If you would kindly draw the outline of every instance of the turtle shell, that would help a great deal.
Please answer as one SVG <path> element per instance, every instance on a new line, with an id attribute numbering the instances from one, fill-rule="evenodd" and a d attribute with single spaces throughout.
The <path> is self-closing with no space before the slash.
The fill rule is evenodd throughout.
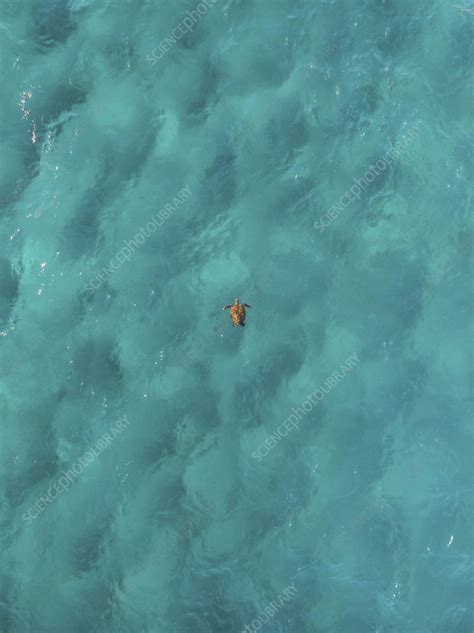
<path id="1" fill-rule="evenodd" d="M 241 304 L 237 305 L 233 305 L 230 310 L 230 316 L 233 322 L 233 325 L 236 326 L 240 325 L 245 319 L 246 312 L 244 306 Z"/>

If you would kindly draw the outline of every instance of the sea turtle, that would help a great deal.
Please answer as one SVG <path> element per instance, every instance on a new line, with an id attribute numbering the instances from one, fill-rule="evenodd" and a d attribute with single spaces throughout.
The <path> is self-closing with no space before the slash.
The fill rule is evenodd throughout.
<path id="1" fill-rule="evenodd" d="M 234 304 L 230 304 L 226 305 L 223 309 L 224 310 L 230 309 L 230 313 L 229 315 L 232 321 L 234 327 L 245 326 L 245 320 L 246 314 L 245 307 L 250 308 L 251 306 L 247 304 L 241 304 L 236 297 Z"/>

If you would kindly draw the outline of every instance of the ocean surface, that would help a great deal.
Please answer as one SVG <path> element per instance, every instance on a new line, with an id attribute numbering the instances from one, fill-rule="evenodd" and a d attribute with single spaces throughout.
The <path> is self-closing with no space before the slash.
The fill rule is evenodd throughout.
<path id="1" fill-rule="evenodd" d="M 0 0 L 0 633 L 473 633 L 474 445 L 472 418 L 472 229 L 474 4 L 466 0 L 268 0 L 191 0 Z M 245 328 L 235 328 L 222 307 L 237 298 L 249 304 Z"/>

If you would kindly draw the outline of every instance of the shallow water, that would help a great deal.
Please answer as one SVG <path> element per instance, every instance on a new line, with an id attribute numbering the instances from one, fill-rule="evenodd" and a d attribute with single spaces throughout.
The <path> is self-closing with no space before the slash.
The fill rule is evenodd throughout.
<path id="1" fill-rule="evenodd" d="M 2 57 L 0 208 L 0 633 L 237 633 L 473 633 L 472 292 L 472 100 L 473 16 L 471 5 L 437 1 L 219 0 L 172 46 L 169 37 L 197 5 L 189 0 L 3 0 L 0 6 Z M 237 297 L 250 304 L 245 328 L 234 329 L 221 307 Z M 354 353 L 359 361 L 332 385 L 327 381 Z M 281 426 L 307 403 L 297 426 Z M 355 178 L 361 185 L 348 204 Z M 186 186 L 191 195 L 176 198 Z"/>

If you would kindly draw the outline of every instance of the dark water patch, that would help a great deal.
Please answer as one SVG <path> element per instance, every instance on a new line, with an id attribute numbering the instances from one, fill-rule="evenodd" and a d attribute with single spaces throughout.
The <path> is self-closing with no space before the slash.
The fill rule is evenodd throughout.
<path id="1" fill-rule="evenodd" d="M 317 56 L 319 61 L 326 65 L 333 64 L 339 65 L 340 62 L 347 53 L 345 47 L 346 39 L 338 35 L 334 35 L 325 40 L 318 49 Z"/>
<path id="2" fill-rule="evenodd" d="M 338 429 L 340 434 L 339 446 L 347 446 L 347 456 L 341 455 L 349 470 L 357 468 L 357 475 L 360 487 L 366 487 L 382 476 L 393 455 L 387 445 L 391 446 L 391 441 L 387 439 L 387 434 L 395 421 L 400 418 L 404 424 L 411 424 L 410 420 L 428 379 L 428 366 L 420 361 L 409 361 L 401 362 L 397 360 L 383 360 L 384 371 L 392 377 L 379 384 L 373 383 L 370 394 L 361 404 L 365 412 L 356 415 L 349 411 L 340 417 L 343 421 Z M 398 356 L 402 350 L 389 352 Z M 348 471 L 346 479 L 351 480 L 351 473 Z"/>
<path id="3" fill-rule="evenodd" d="M 252 156 L 255 152 L 257 148 L 257 140 L 256 133 L 252 128 L 252 124 L 245 120 L 239 119 L 237 116 L 225 129 L 218 140 L 218 143 L 221 153 L 225 153 L 225 151 L 232 151 L 235 157 Z"/>
<path id="4" fill-rule="evenodd" d="M 180 394 L 180 402 L 174 401 L 171 405 L 160 403 L 160 412 L 158 416 L 160 421 L 160 435 L 152 434 L 141 449 L 142 462 L 154 468 L 162 468 L 163 460 L 169 457 L 176 456 L 188 459 L 198 445 L 204 440 L 205 436 L 217 429 L 222 421 L 217 407 L 215 394 L 204 387 L 195 387 L 194 391 L 185 391 Z M 181 487 L 175 480 L 172 472 L 169 476 L 169 486 L 181 497 Z M 203 400 L 202 395 L 207 395 L 207 401 Z M 153 409 L 156 411 L 156 404 Z"/>
<path id="5" fill-rule="evenodd" d="M 184 486 L 182 482 L 180 472 L 167 472 L 163 467 L 160 471 L 160 478 L 154 480 L 154 484 L 149 486 L 150 500 L 150 504 L 158 509 L 159 507 L 159 513 L 172 513 L 179 505 L 182 499 L 186 494 Z"/>
<path id="6" fill-rule="evenodd" d="M 36 632 L 42 631 L 32 612 L 28 609 L 18 607 L 18 578 L 12 575 L 8 579 L 10 591 L 0 592 L 0 629 L 1 633 L 15 633 L 18 631 L 25 631 L 25 633 Z"/>
<path id="7" fill-rule="evenodd" d="M 6 181 L 0 189 L 0 217 L 13 215 L 15 210 L 14 205 L 21 197 L 26 190 L 39 173 L 41 156 L 41 149 L 39 143 L 33 144 L 31 141 L 31 126 L 22 121 L 17 129 L 21 129 L 21 132 L 16 136 L 15 143 L 16 147 L 21 154 L 21 162 L 18 171 L 14 180 Z"/>
<path id="8" fill-rule="evenodd" d="M 270 154 L 274 154 L 281 157 L 289 155 L 293 156 L 295 150 L 307 144 L 309 137 L 309 133 L 306 122 L 306 117 L 300 100 L 294 97 L 287 97 L 279 99 L 278 106 L 278 110 L 272 114 L 266 126 L 264 134 L 267 145 L 267 150 Z"/>
<path id="9" fill-rule="evenodd" d="M 202 35 L 197 28 L 191 31 L 187 31 L 175 45 L 179 49 L 183 52 L 188 53 L 193 53 L 197 54 L 197 49 L 202 40 Z M 160 55 L 159 49 L 156 53 L 156 56 Z"/>
<path id="10" fill-rule="evenodd" d="M 404 567 L 407 556 L 409 537 L 404 525 L 403 514 L 393 507 L 382 514 L 378 513 L 372 516 L 368 513 L 355 529 L 364 541 L 366 531 L 369 536 L 371 547 L 371 553 L 370 560 L 359 560 L 360 566 L 360 573 L 366 578 L 374 581 L 378 584 L 383 586 L 388 584 L 395 573 Z"/>
<path id="11" fill-rule="evenodd" d="M 105 144 L 102 158 L 105 172 L 109 177 L 106 182 L 106 193 L 111 197 L 118 196 L 126 186 L 131 186 L 138 177 L 143 173 L 145 164 L 154 148 L 156 139 L 156 129 L 151 126 L 144 128 L 137 125 L 123 131 L 122 136 L 118 137 L 113 141 L 109 141 Z"/>
<path id="12" fill-rule="evenodd" d="M 415 406 L 420 395 L 427 384 L 429 373 L 429 368 L 428 364 L 420 360 L 415 360 L 411 361 L 407 361 L 400 366 L 401 375 L 398 382 L 398 395 L 400 408 L 400 412 L 402 415 L 402 419 L 407 420 L 407 416 L 411 413 Z M 397 351 L 402 352 L 401 348 Z"/>
<path id="13" fill-rule="evenodd" d="M 179 244 L 173 243 L 173 253 L 179 252 L 178 265 L 178 271 L 185 270 L 189 267 L 196 272 L 192 282 L 194 288 L 202 288 L 198 270 L 220 252 L 225 252 L 229 250 L 234 240 L 233 233 L 236 229 L 228 221 L 228 216 L 220 212 L 220 208 L 209 207 L 205 205 L 201 214 L 195 214 L 186 220 L 182 227 Z M 212 205 L 212 195 L 205 190 L 198 197 L 205 196 L 209 204 Z M 221 239 L 216 244 L 216 235 Z"/>
<path id="14" fill-rule="evenodd" d="M 378 86 L 374 84 L 370 84 L 356 88 L 350 95 L 350 102 L 343 111 L 344 124 L 350 129 L 354 127 L 358 129 L 358 125 L 361 121 L 371 117 L 374 113 L 380 104 L 382 99 L 379 93 Z"/>
<path id="15" fill-rule="evenodd" d="M 65 84 L 60 84 L 48 94 L 42 105 L 40 120 L 39 132 L 40 134 L 45 131 L 46 126 L 52 126 L 57 128 L 56 135 L 61 132 L 64 124 L 68 119 L 61 116 L 73 110 L 74 106 L 84 104 L 87 98 L 87 91 L 79 85 L 71 83 Z"/>
<path id="16" fill-rule="evenodd" d="M 353 176 L 359 180 L 365 178 L 362 183 L 363 192 L 361 198 L 363 203 L 375 197 L 375 204 L 378 204 L 376 197 L 384 194 L 386 190 L 395 189 L 399 178 L 398 170 L 396 160 L 391 164 L 385 164 L 382 171 L 382 167 L 377 167 L 377 161 L 380 161 L 389 147 L 388 142 L 386 147 L 382 146 L 379 153 L 375 155 L 367 163 L 366 170 L 362 174 L 362 170 Z M 378 172 L 373 181 L 368 183 L 369 179 L 364 176 L 373 166 Z M 350 185 L 355 184 L 351 181 Z"/>
<path id="17" fill-rule="evenodd" d="M 135 69 L 135 48 L 132 39 L 128 35 L 109 43 L 106 47 L 107 61 L 111 71 L 122 72 L 133 72 Z"/>
<path id="18" fill-rule="evenodd" d="M 19 289 L 19 279 L 18 274 L 11 265 L 8 259 L 4 258 L 0 258 L 0 329 L 5 326 L 10 321 L 15 304 L 18 297 Z"/>
<path id="19" fill-rule="evenodd" d="M 257 368 L 243 367 L 240 371 L 234 388 L 233 401 L 235 410 L 244 426 L 255 426 L 257 420 L 265 416 L 266 404 L 272 400 L 283 380 L 287 380 L 298 371 L 303 362 L 303 352 L 286 344 L 275 351 L 275 355 L 264 364 Z"/>
<path id="20" fill-rule="evenodd" d="M 366 15 L 376 15 L 384 20 L 389 18 L 392 23 L 401 12 L 403 15 L 403 9 L 398 0 L 365 0 L 362 5 L 363 10 L 365 11 Z"/>
<path id="21" fill-rule="evenodd" d="M 122 388 L 123 374 L 113 340 L 101 339 L 92 339 L 83 345 L 74 353 L 73 366 L 70 382 L 73 389 L 78 390 L 94 390 L 106 392 L 117 392 Z"/>
<path id="22" fill-rule="evenodd" d="M 171 615 L 171 621 L 176 622 L 177 626 L 176 633 L 186 633 L 190 631 L 197 633 L 207 633 L 211 631 L 214 633 L 228 633 L 235 628 L 236 617 L 233 612 L 234 610 L 229 603 L 227 611 L 223 606 L 222 601 L 222 596 L 217 596 L 212 600 L 207 600 L 204 596 L 191 612 L 183 613 L 183 609 Z M 187 607 L 186 611 L 190 611 L 189 607 Z"/>
<path id="23" fill-rule="evenodd" d="M 24 192 L 41 171 L 42 146 L 47 136 L 49 143 L 56 141 L 68 119 L 60 115 L 69 112 L 74 106 L 85 102 L 87 94 L 81 87 L 71 84 L 59 84 L 56 88 L 46 94 L 39 92 L 32 98 L 30 120 L 21 122 L 18 127 L 19 132 L 15 143 L 22 155 L 22 169 L 15 182 L 6 183 L 0 191 L 0 208 L 5 207 L 11 213 L 15 202 L 19 200 Z M 33 128 L 36 138 L 35 144 L 32 141 Z"/>
<path id="24" fill-rule="evenodd" d="M 6 494 L 9 502 L 14 508 L 22 502 L 28 489 L 32 497 L 46 493 L 48 479 L 56 474 L 59 462 L 56 449 L 57 443 L 56 434 L 52 427 L 51 423 L 54 418 L 57 407 L 56 398 L 50 398 L 32 407 L 23 410 L 18 414 L 21 419 L 22 428 L 28 428 L 29 438 L 28 450 L 24 453 L 24 460 L 18 463 L 17 467 L 12 470 L 6 482 Z M 19 470 L 21 462 L 24 464 L 23 469 Z"/>
<path id="25" fill-rule="evenodd" d="M 85 102 L 87 95 L 86 91 L 79 86 L 71 83 L 65 84 L 58 83 L 53 89 L 47 92 L 36 91 L 28 105 L 30 112 L 28 120 L 20 120 L 14 131 L 14 142 L 17 149 L 21 152 L 22 162 L 22 168 L 15 182 L 7 182 L 0 190 L 0 206 L 7 208 L 20 198 L 23 193 L 39 173 L 41 168 L 42 146 L 47 137 L 48 144 L 54 143 L 61 133 L 64 126 L 69 119 L 66 115 L 74 106 Z M 35 143 L 32 142 L 33 129 L 35 136 Z"/>
<path id="26" fill-rule="evenodd" d="M 375 46 L 385 57 L 386 62 L 391 63 L 398 58 L 407 55 L 407 51 L 410 50 L 412 44 L 418 41 L 422 31 L 423 25 L 421 21 L 415 21 L 406 16 L 402 16 L 380 24 L 380 30 L 384 31 L 375 38 Z"/>
<path id="27" fill-rule="evenodd" d="M 374 195 L 368 204 L 366 209 L 361 214 L 368 226 L 374 228 L 382 221 L 390 221 L 393 217 L 392 213 L 388 210 L 390 202 L 392 198 L 392 193 L 380 191 L 377 195 Z"/>
<path id="28" fill-rule="evenodd" d="M 32 33 L 33 41 L 39 46 L 39 50 L 47 51 L 60 44 L 64 44 L 76 27 L 70 12 L 67 0 L 36 0 L 33 6 L 32 10 L 34 26 Z"/>
<path id="29" fill-rule="evenodd" d="M 72 562 L 74 573 L 79 574 L 87 573 L 95 567 L 103 554 L 105 547 L 105 540 L 108 532 L 113 521 L 112 515 L 108 515 L 103 519 L 95 517 L 93 525 L 87 519 L 78 538 L 72 546 Z"/>
<path id="30" fill-rule="evenodd" d="M 128 184 L 132 183 L 142 169 L 148 157 L 154 142 L 154 133 L 150 130 L 145 134 L 141 134 L 131 151 L 118 152 L 116 147 L 109 152 L 105 147 L 101 154 L 100 172 L 97 176 L 95 185 L 84 194 L 72 219 L 63 230 L 60 236 L 64 258 L 76 259 L 90 252 L 96 247 L 100 245 L 100 224 L 102 212 L 105 207 L 110 206 Z M 139 228 L 139 224 L 131 234 L 130 239 Z"/>
<path id="31" fill-rule="evenodd" d="M 71 298 L 72 305 L 71 314 L 73 319 L 70 324 L 71 328 L 76 324 L 83 322 L 92 307 L 99 313 L 103 314 L 110 310 L 116 300 L 119 293 L 116 289 L 107 282 L 101 284 L 94 292 L 90 292 L 88 285 L 93 276 L 98 270 L 93 269 L 88 276 L 82 277 L 84 286 Z"/>
<path id="32" fill-rule="evenodd" d="M 312 483 L 308 475 L 304 463 L 293 463 L 291 467 L 285 467 L 282 472 L 278 472 L 271 483 L 272 495 L 272 499 L 268 506 L 273 509 L 274 516 L 281 525 L 295 516 L 300 511 L 305 509 L 311 496 Z"/>
<path id="33" fill-rule="evenodd" d="M 457 78 L 455 80 L 464 79 L 471 75 L 474 62 L 474 26 L 471 20 L 465 22 L 454 30 L 450 43 L 450 48 L 447 57 L 447 66 L 446 71 L 449 76 Z"/>
<path id="34" fill-rule="evenodd" d="M 15 619 L 11 614 L 10 609 L 7 605 L 7 602 L 0 593 L 0 630 L 5 633 L 12 633 L 13 629 L 15 625 Z"/>
<path id="35" fill-rule="evenodd" d="M 73 217 L 66 225 L 61 232 L 59 236 L 61 255 L 65 261 L 72 260 L 74 261 L 87 254 L 91 254 L 99 244 L 100 240 L 100 215 L 107 198 L 104 188 L 104 179 L 99 179 L 99 181 L 92 190 L 87 191 L 80 202 L 76 211 Z"/>
<path id="36" fill-rule="evenodd" d="M 245 420 L 248 424 L 255 424 L 255 417 L 261 415 L 262 409 L 267 401 L 267 388 L 265 378 L 265 372 L 261 369 L 252 370 L 248 367 L 247 371 L 241 371 L 241 374 L 235 385 L 233 398 L 234 410 L 237 411 L 245 427 Z"/>
<path id="37" fill-rule="evenodd" d="M 286 455 L 284 458 L 279 457 L 273 470 L 269 471 L 260 467 L 255 472 L 255 477 L 245 481 L 245 487 L 241 493 L 241 506 L 251 521 L 253 527 L 246 537 L 249 554 L 247 559 L 252 557 L 252 550 L 258 550 L 262 542 L 273 530 L 287 529 L 301 510 L 305 509 L 311 497 L 313 483 L 308 475 L 307 469 L 303 461 L 289 461 Z M 273 490 L 269 497 L 264 491 Z"/>
<path id="38" fill-rule="evenodd" d="M 191 122 L 195 122 L 204 123 L 209 113 L 217 104 L 219 100 L 219 74 L 215 65 L 211 63 L 205 63 L 202 71 L 200 84 L 197 89 L 197 93 L 193 100 L 189 103 L 186 113 L 186 117 Z"/>
<path id="39" fill-rule="evenodd" d="M 474 145 L 474 134 L 468 129 L 464 130 L 461 138 L 458 138 L 454 146 L 454 155 L 465 170 L 466 174 L 472 174 L 474 171 L 474 153 L 473 149 Z M 469 187 L 469 192 L 466 196 L 467 200 L 471 192 L 470 185 Z M 465 207 L 469 207 L 467 203 Z M 449 195 L 452 195 L 451 191 Z"/>
<path id="40" fill-rule="evenodd" d="M 327 295 L 332 281 L 327 269 L 320 265 L 315 265 L 308 256 L 295 252 L 284 254 L 272 260 L 272 277 L 279 282 L 270 286 L 265 293 L 268 303 L 272 308 L 273 318 L 281 318 L 286 319 L 296 316 L 310 296 L 318 297 L 318 301 L 322 304 Z M 297 278 L 299 283 L 294 283 Z"/>
<path id="41" fill-rule="evenodd" d="M 81 592 L 80 597 L 71 592 L 57 597 L 53 614 L 49 614 L 48 627 L 44 629 L 50 631 L 82 633 L 102 633 L 112 631 L 119 633 L 126 632 L 114 622 L 111 628 L 107 628 L 108 617 L 112 618 L 112 606 L 115 597 L 112 592 L 110 585 L 105 579 L 99 577 L 94 573 L 84 575 L 81 579 Z"/>
<path id="42" fill-rule="evenodd" d="M 425 267 L 421 260 L 414 261 L 406 259 L 402 251 L 388 251 L 371 257 L 365 266 L 352 271 L 343 278 L 338 278 L 339 292 L 332 296 L 331 315 L 339 321 L 346 322 L 349 329 L 363 328 L 363 337 L 368 341 L 363 354 L 378 357 L 383 353 L 383 344 L 391 340 L 401 342 L 415 324 L 422 304 L 416 299 L 416 289 L 424 285 Z M 370 340 L 366 338 L 366 328 L 370 328 Z M 341 301 L 340 297 L 344 297 L 343 305 L 339 305 Z M 408 297 L 408 303 L 404 302 Z"/>
<path id="43" fill-rule="evenodd" d="M 235 156 L 231 153 L 226 153 L 216 157 L 211 165 L 205 171 L 204 178 L 205 184 L 201 190 L 200 194 L 204 200 L 204 207 L 210 209 L 223 208 L 231 206 L 236 194 L 236 188 L 234 164 Z"/>
<path id="44" fill-rule="evenodd" d="M 239 619 L 234 602 L 227 595 L 230 587 L 229 582 L 237 572 L 235 560 L 229 560 L 225 557 L 208 555 L 195 560 L 193 570 L 181 576 L 172 582 L 172 590 L 175 598 L 167 616 L 178 625 L 177 631 L 184 633 L 189 630 L 205 633 L 210 631 L 224 633 L 235 630 L 235 624 Z"/>

